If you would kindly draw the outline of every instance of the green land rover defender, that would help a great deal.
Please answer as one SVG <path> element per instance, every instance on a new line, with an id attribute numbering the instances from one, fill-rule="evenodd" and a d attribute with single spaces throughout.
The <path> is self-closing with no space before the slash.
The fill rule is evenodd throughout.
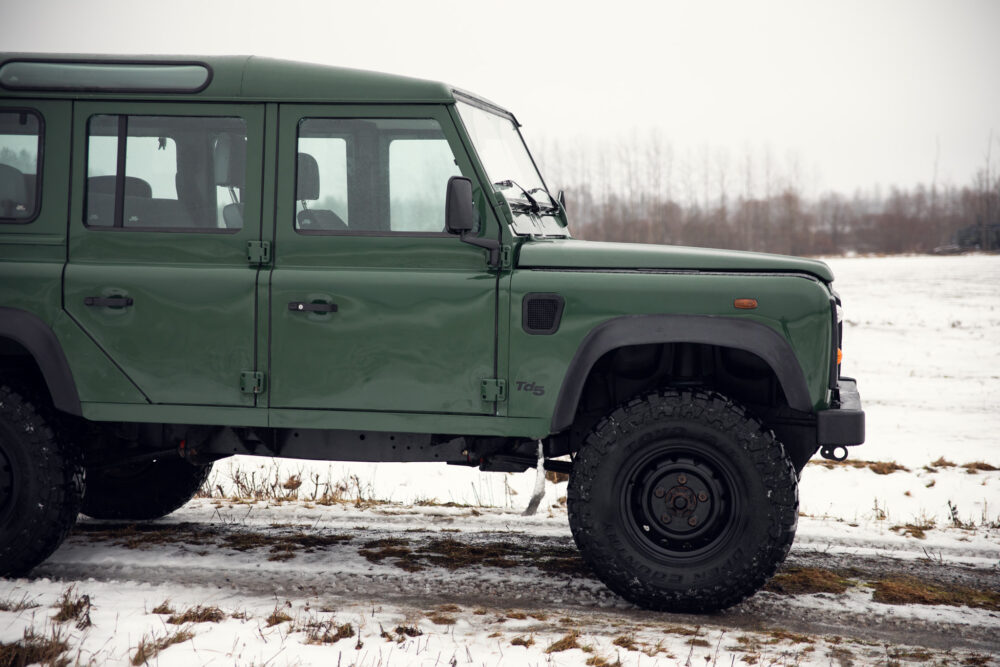
<path id="1" fill-rule="evenodd" d="M 864 439 L 864 417 L 855 381 L 840 375 L 841 309 L 830 269 L 822 262 L 790 257 L 678 247 L 584 242 L 570 235 L 564 196 L 550 193 L 508 110 L 437 82 L 252 57 L 144 58 L 2 54 L 0 58 L 0 576 L 25 574 L 57 549 L 80 513 L 100 519 L 154 520 L 190 500 L 217 459 L 236 454 L 346 461 L 433 461 L 511 472 L 539 465 L 569 474 L 568 521 L 585 561 L 608 587 L 635 604 L 658 610 L 705 612 L 733 605 L 761 588 L 790 550 L 797 521 L 799 474 L 813 453 L 839 459 Z"/>

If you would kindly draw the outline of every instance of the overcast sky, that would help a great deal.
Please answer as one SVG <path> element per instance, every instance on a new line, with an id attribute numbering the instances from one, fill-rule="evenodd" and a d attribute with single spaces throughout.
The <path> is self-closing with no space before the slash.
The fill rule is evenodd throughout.
<path id="1" fill-rule="evenodd" d="M 1000 164 L 1000 0 L 855 0 L 758 2 L 546 2 L 542 0 L 494 2 L 242 0 L 31 0 L 0 0 L 0 49 L 11 51 L 111 53 L 255 54 L 383 71 L 445 81 L 478 93 L 511 109 L 523 124 L 528 140 L 609 140 L 658 128 L 678 151 L 726 150 L 734 155 L 767 149 L 777 156 L 799 156 L 808 191 L 930 183 L 937 162 L 938 183 L 966 184 L 984 163 L 992 130 L 994 165 Z"/>

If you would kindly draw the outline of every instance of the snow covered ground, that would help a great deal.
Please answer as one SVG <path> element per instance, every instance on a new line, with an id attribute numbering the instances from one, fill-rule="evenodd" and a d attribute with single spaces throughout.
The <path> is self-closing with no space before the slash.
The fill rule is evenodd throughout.
<path id="1" fill-rule="evenodd" d="M 867 415 L 868 441 L 842 466 L 813 461 L 802 475 L 800 531 L 779 580 L 790 585 L 797 573 L 814 571 L 844 578 L 844 586 L 793 593 L 772 588 L 719 615 L 680 616 L 643 612 L 615 597 L 580 566 L 566 522 L 565 483 L 549 483 L 539 515 L 520 517 L 534 483 L 534 473 L 499 474 L 433 464 L 338 464 L 235 458 L 218 463 L 211 483 L 215 498 L 198 499 L 164 520 L 137 527 L 83 520 L 65 545 L 29 579 L 0 580 L 0 641 L 8 645 L 30 633 L 64 641 L 69 659 L 84 664 L 143 664 L 137 649 L 173 637 L 176 643 L 144 655 L 147 664 L 500 665 L 659 665 L 1000 664 L 1000 609 L 975 595 L 1000 589 L 1000 356 L 1000 256 L 831 258 L 846 316 L 844 373 L 857 377 Z M 895 604 L 878 597 L 888 579 L 959 591 L 950 604 Z M 222 498 L 250 480 L 271 480 L 291 501 L 235 502 Z M 340 483 L 344 502 L 323 505 L 315 500 Z M 294 475 L 303 483 L 294 492 L 281 486 Z M 63 597 L 69 620 L 54 620 Z M 202 621 L 182 615 L 200 605 Z"/>

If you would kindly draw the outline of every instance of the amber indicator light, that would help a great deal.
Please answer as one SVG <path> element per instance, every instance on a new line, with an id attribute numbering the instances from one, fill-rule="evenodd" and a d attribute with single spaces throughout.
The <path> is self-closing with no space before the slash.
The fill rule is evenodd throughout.
<path id="1" fill-rule="evenodd" d="M 843 354 L 841 349 L 837 349 L 837 363 L 839 366 L 842 362 Z"/>
<path id="2" fill-rule="evenodd" d="M 758 307 L 758 303 L 756 299 L 748 298 L 739 298 L 734 300 L 734 307 L 738 309 L 754 309 Z"/>

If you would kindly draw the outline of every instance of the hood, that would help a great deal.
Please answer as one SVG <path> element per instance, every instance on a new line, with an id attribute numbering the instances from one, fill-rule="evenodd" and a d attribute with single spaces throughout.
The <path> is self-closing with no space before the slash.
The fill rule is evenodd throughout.
<path id="1" fill-rule="evenodd" d="M 611 243 L 566 239 L 541 239 L 529 241 L 521 246 L 517 264 L 518 268 L 615 269 L 623 270 L 632 269 L 710 271 L 807 273 L 828 283 L 833 281 L 833 273 L 825 262 L 790 256 L 748 252 L 676 246 L 623 243 Z"/>

